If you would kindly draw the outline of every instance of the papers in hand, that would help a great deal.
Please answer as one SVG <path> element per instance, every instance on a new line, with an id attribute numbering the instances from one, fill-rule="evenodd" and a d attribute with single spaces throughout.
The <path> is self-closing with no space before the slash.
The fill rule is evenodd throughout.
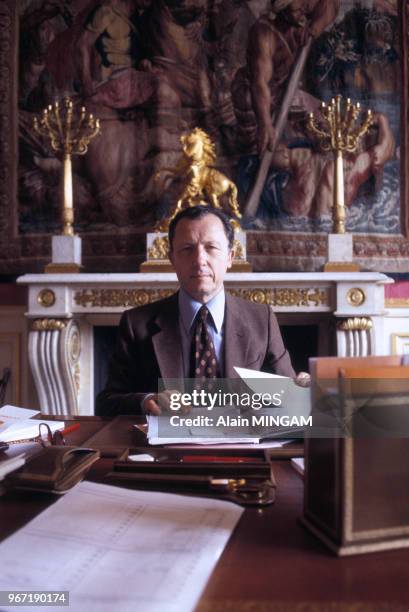
<path id="1" fill-rule="evenodd" d="M 251 391 L 256 394 L 273 393 L 278 392 L 281 398 L 281 402 L 280 406 L 274 409 L 268 408 L 265 410 L 260 410 L 258 414 L 267 413 L 271 414 L 273 413 L 285 415 L 291 423 L 308 419 L 311 413 L 311 398 L 310 389 L 296 384 L 292 378 L 287 377 L 275 374 L 262 372 L 244 368 L 234 367 L 236 372 Z M 264 432 L 263 437 L 285 436 L 289 437 L 299 435 L 305 427 L 292 424 L 288 427 L 284 426 L 277 427 L 271 432 Z"/>
<path id="2" fill-rule="evenodd" d="M 190 413 L 184 415 L 179 412 L 166 413 L 158 417 L 148 417 L 148 444 L 208 444 L 221 443 L 225 444 L 250 443 L 256 444 L 263 440 L 274 438 L 285 438 L 302 437 L 305 427 L 312 424 L 310 420 L 311 405 L 309 388 L 299 386 L 290 378 L 237 367 L 235 369 L 241 380 L 236 379 L 237 385 L 213 390 L 214 401 L 219 403 L 206 402 L 207 396 L 205 391 L 202 406 L 192 401 Z M 222 404 L 227 399 L 231 405 Z"/>
<path id="3" fill-rule="evenodd" d="M 303 416 L 307 417 L 311 411 L 310 389 L 307 387 L 302 387 L 296 384 L 293 379 L 288 377 L 239 367 L 234 367 L 234 369 L 239 376 L 254 393 L 265 393 L 271 391 L 271 382 L 275 380 L 274 390 L 279 390 L 282 400 L 282 407 L 288 416 Z"/>
<path id="4" fill-rule="evenodd" d="M 45 423 L 49 426 L 52 433 L 56 431 L 64 428 L 64 421 L 54 421 L 34 420 L 31 418 L 40 413 L 39 411 L 8 405 L 0 408 L 0 441 L 9 442 L 20 440 L 27 440 L 35 437 L 39 435 L 39 423 Z"/>

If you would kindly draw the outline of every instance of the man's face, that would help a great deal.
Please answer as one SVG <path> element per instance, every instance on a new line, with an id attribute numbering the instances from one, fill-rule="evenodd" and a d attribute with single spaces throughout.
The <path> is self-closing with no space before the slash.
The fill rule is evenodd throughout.
<path id="1" fill-rule="evenodd" d="M 216 295 L 222 287 L 225 274 L 232 262 L 232 251 L 230 250 L 222 222 L 214 214 L 209 214 L 199 219 L 193 220 L 185 218 L 178 222 L 175 231 L 172 250 L 169 255 L 171 261 L 175 269 L 181 287 L 195 300 L 202 303 L 206 303 Z"/>
<path id="2" fill-rule="evenodd" d="M 281 12 L 286 21 L 292 25 L 299 27 L 303 27 L 307 24 L 305 0 L 294 0 Z"/>

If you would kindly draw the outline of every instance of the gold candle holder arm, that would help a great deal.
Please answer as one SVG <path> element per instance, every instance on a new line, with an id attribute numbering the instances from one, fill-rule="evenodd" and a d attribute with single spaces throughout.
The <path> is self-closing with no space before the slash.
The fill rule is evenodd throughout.
<path id="1" fill-rule="evenodd" d="M 62 235 L 74 236 L 73 188 L 72 179 L 72 155 L 83 155 L 87 152 L 89 143 L 100 131 L 100 125 L 99 120 L 94 118 L 92 114 L 87 115 L 85 107 L 81 107 L 80 113 L 76 115 L 73 103 L 69 98 L 64 98 L 62 106 L 58 101 L 44 109 L 41 118 L 33 117 L 33 129 L 44 138 L 50 141 L 51 147 L 56 153 L 62 153 L 63 169 L 62 194 L 62 222 L 63 226 Z"/>
<path id="2" fill-rule="evenodd" d="M 357 121 L 361 113 L 361 108 L 359 102 L 354 105 L 348 97 L 343 110 L 342 96 L 337 95 L 328 106 L 323 102 L 317 114 L 310 113 L 308 118 L 307 127 L 310 132 L 319 142 L 321 149 L 326 152 L 332 151 L 334 155 L 334 188 L 333 211 L 333 233 L 341 234 L 345 233 L 345 216 L 343 156 L 344 152 L 351 153 L 356 152 L 360 138 L 367 132 L 372 122 L 372 112 L 368 110 L 362 122 L 358 125 Z"/>

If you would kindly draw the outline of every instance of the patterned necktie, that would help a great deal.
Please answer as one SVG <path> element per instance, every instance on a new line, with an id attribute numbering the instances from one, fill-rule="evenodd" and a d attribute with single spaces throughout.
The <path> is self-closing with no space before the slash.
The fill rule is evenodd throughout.
<path id="1" fill-rule="evenodd" d="M 206 322 L 209 312 L 207 308 L 204 304 L 198 312 L 195 320 L 192 343 L 192 378 L 205 380 L 217 377 L 217 362 L 214 344 L 212 337 Z"/>

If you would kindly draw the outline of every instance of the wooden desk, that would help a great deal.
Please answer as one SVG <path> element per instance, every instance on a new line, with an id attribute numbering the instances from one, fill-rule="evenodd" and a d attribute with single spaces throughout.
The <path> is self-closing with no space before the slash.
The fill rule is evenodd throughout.
<path id="1" fill-rule="evenodd" d="M 264 509 L 246 509 L 223 554 L 199 602 L 197 612 L 407 612 L 409 608 L 409 550 L 392 551 L 348 558 L 335 558 L 296 521 L 302 512 L 302 480 L 287 461 L 275 461 L 274 468 L 278 486 L 276 504 Z M 55 500 L 55 496 L 10 492 L 1 498 L 0 540 L 14 532 Z M 80 443 L 104 424 L 101 420 L 89 418 L 83 421 L 80 432 L 74 432 L 72 442 Z M 100 480 L 112 465 L 112 459 L 101 459 L 90 472 L 91 480 Z"/>

